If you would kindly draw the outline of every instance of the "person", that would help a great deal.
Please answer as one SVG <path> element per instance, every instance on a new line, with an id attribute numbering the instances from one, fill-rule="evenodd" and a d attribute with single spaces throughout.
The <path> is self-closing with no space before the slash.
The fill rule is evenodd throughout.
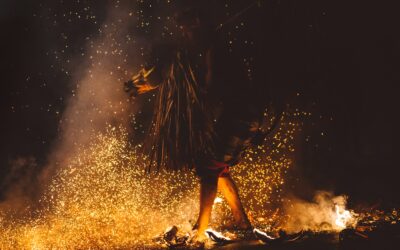
<path id="1" fill-rule="evenodd" d="M 194 168 L 200 180 L 200 212 L 196 223 L 193 228 L 197 233 L 194 240 L 204 241 L 206 237 L 205 232 L 208 226 L 217 189 L 221 191 L 232 211 L 236 229 L 251 232 L 253 228 L 241 202 L 238 189 L 230 174 L 230 168 L 239 162 L 245 148 L 249 146 L 252 139 L 259 130 L 260 120 L 262 116 L 261 110 L 253 100 L 254 90 L 243 65 L 230 54 L 227 47 L 219 38 L 214 26 L 200 9 L 190 8 L 177 15 L 176 20 L 182 32 L 182 37 L 174 44 L 168 44 L 154 49 L 155 56 L 152 65 L 149 70 L 143 69 L 127 83 L 126 90 L 136 95 L 157 90 L 155 108 L 150 137 L 149 154 L 150 163 L 149 168 L 164 168 L 178 170 L 186 168 Z"/>

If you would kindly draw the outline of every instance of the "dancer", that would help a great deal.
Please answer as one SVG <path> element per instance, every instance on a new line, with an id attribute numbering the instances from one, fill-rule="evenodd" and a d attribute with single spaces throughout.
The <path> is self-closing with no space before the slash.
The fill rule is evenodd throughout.
<path id="1" fill-rule="evenodd" d="M 253 88 L 244 68 L 229 52 L 227 47 L 218 37 L 215 27 L 201 10 L 195 8 L 191 8 L 179 14 L 176 18 L 177 23 L 182 31 L 182 37 L 175 44 L 163 46 L 162 49 L 156 49 L 153 64 L 148 70 L 143 69 L 126 84 L 126 90 L 132 94 L 141 94 L 151 91 L 158 91 L 156 99 L 154 115 L 149 140 L 150 169 L 157 169 L 164 168 L 176 170 L 194 168 L 200 179 L 200 212 L 194 229 L 198 231 L 194 239 L 201 242 L 205 240 L 205 231 L 209 224 L 212 207 L 218 189 L 223 193 L 232 211 L 237 229 L 251 232 L 253 228 L 246 214 L 240 199 L 238 189 L 230 175 L 229 168 L 238 163 L 245 148 L 249 146 L 252 138 L 259 130 L 259 122 L 262 115 L 262 107 L 258 107 L 255 101 Z"/>

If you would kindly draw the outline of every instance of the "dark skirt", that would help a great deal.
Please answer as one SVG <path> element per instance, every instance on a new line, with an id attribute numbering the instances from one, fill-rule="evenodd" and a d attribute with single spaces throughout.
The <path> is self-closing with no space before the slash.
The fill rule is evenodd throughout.
<path id="1" fill-rule="evenodd" d="M 253 105 L 247 105 L 246 107 L 234 108 L 236 106 L 233 106 L 226 108 L 214 125 L 215 136 L 213 158 L 203 159 L 197 162 L 196 168 L 196 172 L 201 178 L 205 178 L 216 175 L 222 177 L 229 174 L 229 168 L 239 163 L 245 151 L 251 144 L 252 140 L 259 130 L 260 124 L 260 118 L 258 113 Z"/>
<path id="2" fill-rule="evenodd" d="M 162 167 L 167 169 L 178 170 L 184 168 L 196 168 L 198 173 L 212 173 L 212 169 L 224 172 L 227 166 L 233 166 L 239 161 L 243 152 L 250 144 L 251 140 L 258 130 L 259 126 L 259 113 L 251 101 L 250 95 L 251 91 L 238 84 L 234 84 L 234 79 L 230 82 L 221 80 L 221 87 L 205 91 L 204 87 L 197 80 L 189 59 L 187 55 L 179 52 L 170 67 L 165 81 L 160 85 L 155 105 L 155 110 L 148 148 L 150 152 L 150 170 L 153 166 L 158 169 Z M 221 88 L 229 85 L 229 88 Z"/>

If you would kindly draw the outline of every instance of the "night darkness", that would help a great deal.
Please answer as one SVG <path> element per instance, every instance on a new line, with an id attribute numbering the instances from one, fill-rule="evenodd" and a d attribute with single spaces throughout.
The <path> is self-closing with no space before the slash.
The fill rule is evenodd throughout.
<path id="1" fill-rule="evenodd" d="M 297 164 L 293 184 L 303 186 L 292 192 L 306 200 L 312 197 L 312 190 L 331 190 L 338 194 L 347 194 L 354 203 L 378 204 L 383 207 L 400 206 L 400 190 L 398 154 L 400 150 L 399 115 L 400 100 L 397 86 L 400 82 L 400 61 L 399 16 L 395 7 L 385 1 L 279 0 L 263 1 L 262 8 L 254 7 L 226 25 L 226 41 L 233 41 L 233 50 L 240 56 L 254 56 L 253 72 L 255 76 L 267 82 L 276 107 L 281 107 L 287 103 L 296 103 L 301 109 L 312 112 L 312 116 L 304 121 L 302 137 L 296 152 Z M 88 38 L 96 35 L 100 24 L 105 20 L 109 1 L 43 1 L 20 1 L 2 0 L 0 4 L 1 49 L 0 74 L 2 78 L 0 105 L 1 115 L 0 194 L 6 193 L 9 187 L 12 162 L 21 157 L 35 159 L 36 166 L 31 174 L 39 173 L 42 166 L 47 164 L 49 154 L 59 138 L 60 121 L 68 103 L 75 90 L 74 73 L 85 67 L 85 48 Z M 221 21 L 249 6 L 250 1 L 227 0 L 210 1 L 212 15 Z M 157 16 L 165 1 L 147 0 L 135 3 L 149 15 Z M 159 29 L 151 27 L 160 23 L 151 19 L 149 27 L 133 27 L 132 32 L 148 40 L 155 37 Z M 131 9 L 135 16 L 137 10 Z M 136 70 L 127 66 L 129 71 Z M 267 72 L 264 76 L 258 72 Z M 236 28 L 244 23 L 244 27 Z"/>

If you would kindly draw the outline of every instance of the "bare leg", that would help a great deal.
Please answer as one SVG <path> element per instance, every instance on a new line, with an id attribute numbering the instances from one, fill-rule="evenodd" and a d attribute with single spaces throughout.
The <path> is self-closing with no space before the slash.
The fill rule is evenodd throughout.
<path id="1" fill-rule="evenodd" d="M 216 196 L 218 180 L 218 176 L 210 176 L 212 177 L 202 178 L 200 184 L 200 211 L 198 219 L 195 227 L 197 228 L 197 240 L 201 241 L 206 238 L 205 234 L 205 230 L 207 229 L 211 215 L 212 207 Z"/>
<path id="2" fill-rule="evenodd" d="M 218 188 L 223 194 L 232 210 L 236 225 L 241 229 L 249 229 L 252 227 L 250 222 L 245 212 L 239 196 L 238 189 L 236 185 L 230 175 L 229 175 L 225 177 L 220 177 L 218 180 Z"/>

